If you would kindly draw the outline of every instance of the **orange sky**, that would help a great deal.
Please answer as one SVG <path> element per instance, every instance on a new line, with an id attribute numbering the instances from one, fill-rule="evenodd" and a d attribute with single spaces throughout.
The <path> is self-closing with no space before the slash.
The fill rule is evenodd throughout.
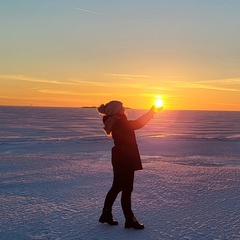
<path id="1" fill-rule="evenodd" d="M 97 106 L 112 100 L 121 100 L 125 106 L 133 108 L 150 108 L 156 95 L 160 95 L 164 101 L 164 109 L 219 110 L 240 110 L 240 55 L 239 48 L 240 36 L 238 31 L 240 19 L 239 12 L 240 2 L 232 0 L 227 2 L 221 1 L 217 5 L 207 1 L 165 1 L 161 0 L 145 3 L 141 0 L 137 5 L 131 0 L 120 3 L 113 1 L 107 6 L 97 1 L 81 1 L 81 6 L 72 0 L 56 5 L 55 1 L 51 2 L 44 0 L 39 2 L 15 1 L 15 5 L 7 1 L 0 3 L 1 26 L 0 51 L 0 105 L 41 106 L 57 106 L 68 107 Z"/>

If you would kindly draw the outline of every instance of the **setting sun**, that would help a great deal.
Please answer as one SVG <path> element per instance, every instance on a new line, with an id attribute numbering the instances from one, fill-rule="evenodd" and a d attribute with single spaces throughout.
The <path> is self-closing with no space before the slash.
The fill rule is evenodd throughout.
<path id="1" fill-rule="evenodd" d="M 160 96 L 157 96 L 155 100 L 155 104 L 154 104 L 156 108 L 162 108 L 164 103 L 163 102 L 163 101 Z"/>
<path id="2" fill-rule="evenodd" d="M 112 1 L 106 9 L 101 2 L 96 0 L 90 1 L 61 1 L 61 5 L 53 2 L 50 7 L 48 1 L 35 1 L 33 5 L 26 1 L 13 1 L 0 1 L 1 30 L 0 45 L 1 58 L 0 63 L 0 106 L 36 106 L 59 107 L 94 107 L 112 100 L 120 100 L 126 107 L 134 109 L 147 109 L 154 105 L 157 111 L 163 106 L 165 110 L 205 110 L 240 111 L 240 63 L 239 46 L 240 38 L 239 29 L 240 15 L 237 10 L 240 6 L 240 1 L 232 0 L 233 4 L 222 1 L 216 6 L 209 1 L 168 1 L 160 0 L 150 4 L 146 1 L 125 1 L 125 5 L 118 1 Z M 55 15 L 49 14 L 53 8 Z"/>

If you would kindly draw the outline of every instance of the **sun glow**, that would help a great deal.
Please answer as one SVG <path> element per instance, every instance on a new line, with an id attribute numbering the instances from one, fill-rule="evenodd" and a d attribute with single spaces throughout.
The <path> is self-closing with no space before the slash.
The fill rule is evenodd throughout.
<path id="1" fill-rule="evenodd" d="M 155 103 L 156 104 L 154 104 L 156 108 L 162 108 L 164 104 L 163 101 L 160 96 L 156 96 Z"/>

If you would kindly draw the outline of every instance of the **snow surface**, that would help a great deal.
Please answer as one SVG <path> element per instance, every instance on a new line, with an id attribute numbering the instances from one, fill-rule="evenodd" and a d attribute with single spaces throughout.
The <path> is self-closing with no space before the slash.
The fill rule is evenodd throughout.
<path id="1" fill-rule="evenodd" d="M 166 157 L 143 155 L 144 170 L 136 172 L 135 185 L 133 196 L 133 209 L 140 222 L 145 224 L 145 230 L 125 229 L 123 216 L 120 204 L 120 197 L 116 200 L 113 211 L 114 216 L 119 222 L 119 226 L 111 226 L 99 223 L 98 219 L 101 213 L 104 198 L 111 184 L 112 176 L 109 151 L 87 151 L 83 152 L 75 146 L 75 151 L 66 153 L 61 144 L 56 144 L 52 150 L 17 153 L 6 153 L 1 155 L 1 187 L 0 194 L 1 208 L 0 215 L 1 223 L 0 240 L 17 239 L 122 239 L 240 239 L 239 229 L 240 225 L 239 188 L 239 164 L 234 157 L 227 159 L 219 157 L 215 159 L 208 157 L 203 160 L 202 156 L 182 157 Z"/>
<path id="2" fill-rule="evenodd" d="M 102 122 L 95 110 L 69 109 L 23 108 L 1 108 L 0 120 L 0 240 L 78 240 L 125 239 L 202 240 L 236 240 L 240 238 L 240 144 L 239 113 L 205 112 L 164 112 L 151 121 L 144 129 L 137 133 L 138 141 L 143 163 L 144 170 L 136 172 L 134 190 L 132 198 L 133 211 L 137 217 L 145 226 L 144 230 L 125 229 L 119 196 L 114 204 L 113 215 L 119 222 L 119 226 L 110 226 L 98 222 L 105 196 L 111 185 L 112 177 L 112 170 L 110 160 L 111 139 L 104 136 L 101 127 Z"/>

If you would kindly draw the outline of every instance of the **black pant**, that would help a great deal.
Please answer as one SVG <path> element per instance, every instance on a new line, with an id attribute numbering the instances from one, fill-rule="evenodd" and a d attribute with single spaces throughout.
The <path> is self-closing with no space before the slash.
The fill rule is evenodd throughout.
<path id="1" fill-rule="evenodd" d="M 131 194 L 133 190 L 134 175 L 134 171 L 129 171 L 131 172 L 122 173 L 118 173 L 114 172 L 113 183 L 111 188 L 107 194 L 106 197 L 104 205 L 105 210 L 106 209 L 111 209 L 116 198 L 118 194 L 122 191 L 121 199 L 121 203 L 122 207 L 125 217 L 130 216 L 134 215 L 133 214 L 131 207 Z"/>

